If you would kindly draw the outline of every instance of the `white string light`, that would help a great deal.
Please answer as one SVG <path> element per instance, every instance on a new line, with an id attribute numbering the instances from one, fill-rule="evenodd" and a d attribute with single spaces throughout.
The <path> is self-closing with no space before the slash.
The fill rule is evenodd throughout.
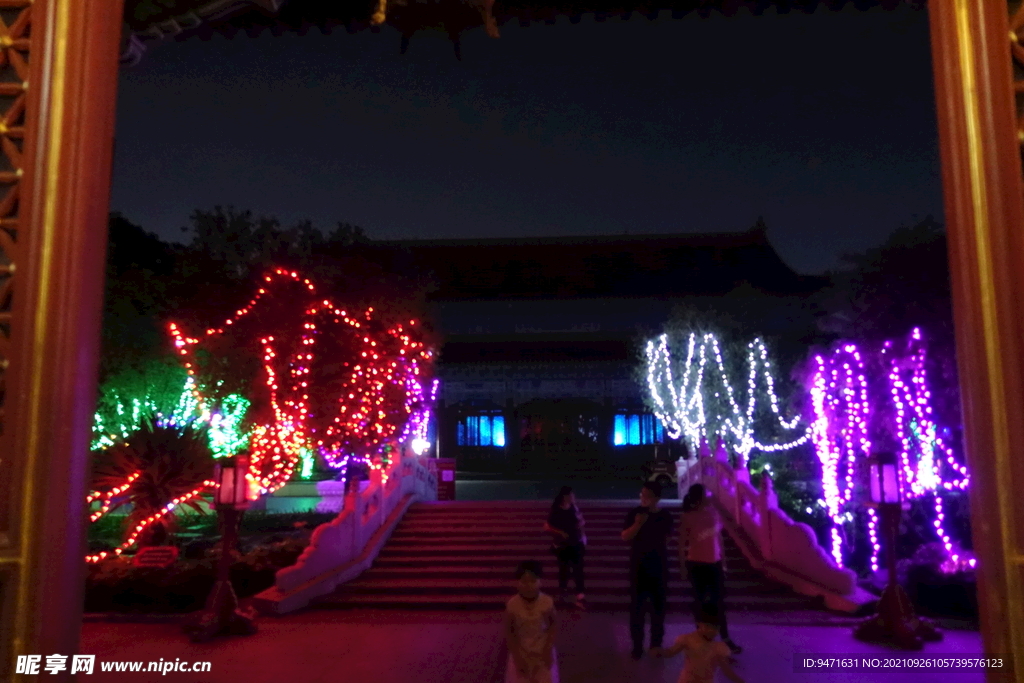
<path id="1" fill-rule="evenodd" d="M 782 442 L 769 443 L 758 435 L 758 402 L 765 394 L 777 424 L 767 428 L 791 432 L 799 429 L 800 414 L 788 420 L 782 416 L 766 345 L 759 337 L 748 344 L 746 410 L 737 403 L 737 393 L 728 374 L 718 339 L 712 334 L 706 334 L 698 341 L 697 335 L 690 333 L 686 359 L 679 382 L 673 377 L 673 359 L 666 334 L 648 342 L 646 347 L 648 388 L 654 404 L 655 415 L 663 424 L 669 437 L 673 439 L 685 439 L 694 453 L 702 442 L 718 436 L 737 453 L 744 466 L 752 451 L 775 452 L 787 450 L 807 442 L 810 437 L 810 427 L 802 428 L 797 438 Z M 714 413 L 714 420 L 708 421 L 709 407 Z M 714 364 L 708 368 L 709 359 L 713 356 Z"/>

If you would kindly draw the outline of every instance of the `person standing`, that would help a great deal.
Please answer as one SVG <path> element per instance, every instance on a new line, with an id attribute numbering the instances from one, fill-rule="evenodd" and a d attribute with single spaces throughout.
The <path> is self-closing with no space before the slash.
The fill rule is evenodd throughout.
<path id="1" fill-rule="evenodd" d="M 695 595 L 695 613 L 712 612 L 716 614 L 722 641 L 734 655 L 742 652 L 742 648 L 730 639 L 724 607 L 724 588 L 725 566 L 723 559 L 721 542 L 722 526 L 718 513 L 708 497 L 703 484 L 693 484 L 684 498 L 679 543 L 681 573 L 684 582 L 688 577 Z"/>
<path id="2" fill-rule="evenodd" d="M 558 683 L 559 678 L 555 646 L 556 626 L 555 605 L 551 597 L 540 591 L 542 568 L 540 562 L 529 560 L 518 565 L 515 575 L 517 594 L 508 601 L 504 617 L 504 633 L 509 656 L 506 669 L 505 683 Z"/>
<path id="3" fill-rule="evenodd" d="M 559 586 L 562 599 L 567 602 L 569 577 L 570 571 L 575 584 L 576 592 L 575 605 L 582 610 L 585 606 L 584 567 L 583 563 L 586 547 L 585 522 L 575 500 L 572 488 L 564 485 L 554 499 L 544 529 L 554 537 L 552 549 L 557 559 L 559 571 Z"/>
<path id="4" fill-rule="evenodd" d="M 650 641 L 652 654 L 657 654 L 661 650 L 664 637 L 664 625 L 667 602 L 668 567 L 667 540 L 672 531 L 673 521 L 669 511 L 660 508 L 661 488 L 656 482 L 648 482 L 643 485 L 640 495 L 640 506 L 629 510 L 620 538 L 630 543 L 630 588 L 631 594 L 630 629 L 633 646 L 632 657 L 638 660 L 643 654 L 646 602 L 651 602 L 651 624 Z"/>

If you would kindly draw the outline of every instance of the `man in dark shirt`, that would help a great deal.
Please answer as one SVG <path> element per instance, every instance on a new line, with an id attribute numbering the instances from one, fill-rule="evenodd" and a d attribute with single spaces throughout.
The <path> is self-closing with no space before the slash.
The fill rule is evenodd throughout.
<path id="1" fill-rule="evenodd" d="M 660 486 L 652 481 L 643 485 L 640 496 L 641 505 L 629 511 L 620 537 L 631 544 L 630 561 L 631 614 L 630 623 L 634 659 L 639 659 L 643 652 L 646 600 L 651 600 L 651 650 L 661 650 L 664 636 L 664 623 L 667 599 L 668 563 L 667 541 L 674 525 L 670 511 L 659 508 L 661 493 Z"/>

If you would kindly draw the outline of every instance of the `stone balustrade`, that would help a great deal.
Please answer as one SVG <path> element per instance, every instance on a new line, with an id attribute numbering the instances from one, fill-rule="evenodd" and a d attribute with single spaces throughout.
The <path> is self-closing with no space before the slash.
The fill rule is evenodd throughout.
<path id="1" fill-rule="evenodd" d="M 677 468 L 679 494 L 681 499 L 692 484 L 703 483 L 723 518 L 723 523 L 753 567 L 767 576 L 790 586 L 799 594 L 823 597 L 827 608 L 848 613 L 857 612 L 876 600 L 875 596 L 858 587 L 856 574 L 851 570 L 837 566 L 834 559 L 818 543 L 814 530 L 806 524 L 795 522 L 779 508 L 769 475 L 763 475 L 760 491 L 751 485 L 747 468 L 734 469 L 721 452 L 713 456 L 679 461 Z"/>
<path id="2" fill-rule="evenodd" d="M 372 469 L 369 484 L 346 494 L 342 482 L 319 482 L 316 487 L 322 498 L 318 508 L 322 511 L 339 511 L 335 520 L 315 528 L 310 543 L 294 565 L 278 571 L 274 587 L 255 596 L 255 605 L 262 613 L 283 614 L 305 606 L 316 597 L 331 593 L 341 584 L 354 578 L 368 568 L 409 506 L 417 501 L 436 500 L 437 490 L 436 475 L 420 457 L 405 457 L 400 461 L 395 461 L 384 471 Z"/>

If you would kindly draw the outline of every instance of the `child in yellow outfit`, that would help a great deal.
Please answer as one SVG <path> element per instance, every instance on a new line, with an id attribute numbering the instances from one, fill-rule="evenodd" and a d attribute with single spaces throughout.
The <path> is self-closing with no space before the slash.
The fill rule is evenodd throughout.
<path id="1" fill-rule="evenodd" d="M 553 645 L 556 629 L 554 600 L 548 595 L 540 592 L 539 585 L 542 569 L 538 561 L 524 561 L 516 570 L 517 594 L 508 601 L 504 617 L 505 634 L 509 655 L 505 679 L 506 683 L 558 683 L 557 656 Z"/>
<path id="2" fill-rule="evenodd" d="M 716 639 L 719 629 L 718 617 L 713 607 L 705 607 L 698 617 L 696 630 L 678 637 L 672 646 L 659 652 L 651 653 L 664 657 L 671 657 L 685 652 L 686 661 L 678 683 L 714 683 L 716 670 L 720 670 L 733 683 L 744 683 L 744 679 L 731 668 L 729 658 L 731 653 L 728 645 Z"/>

